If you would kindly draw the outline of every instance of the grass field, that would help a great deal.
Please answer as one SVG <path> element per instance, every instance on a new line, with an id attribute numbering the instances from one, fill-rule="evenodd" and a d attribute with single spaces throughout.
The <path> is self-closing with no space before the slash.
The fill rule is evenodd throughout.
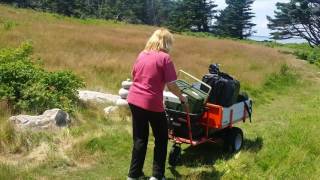
<path id="1" fill-rule="evenodd" d="M 320 123 L 319 98 L 320 78 L 319 69 L 303 61 L 297 60 L 292 56 L 280 53 L 277 48 L 268 48 L 262 45 L 230 40 L 198 38 L 189 36 L 175 35 L 175 43 L 172 57 L 177 69 L 184 69 L 199 77 L 207 71 L 207 66 L 215 61 L 222 65 L 223 70 L 237 77 L 255 101 L 253 123 L 239 124 L 245 134 L 245 145 L 242 151 L 233 156 L 223 153 L 220 144 L 205 144 L 195 148 L 184 146 L 181 163 L 174 169 L 168 167 L 166 173 L 167 179 L 317 179 L 320 175 L 320 140 Z M 55 133 L 45 132 L 30 132 L 18 133 L 6 122 L 11 113 L 3 101 L 0 105 L 0 179 L 125 179 L 131 155 L 131 134 L 130 113 L 125 109 L 106 117 L 101 110 L 107 105 L 85 104 L 78 108 L 70 128 Z M 15 47 L 25 41 L 31 41 L 35 47 L 34 54 L 35 58 L 40 58 L 47 70 L 70 69 L 85 79 L 88 89 L 116 92 L 120 85 L 121 81 L 129 77 L 132 64 L 136 56 L 143 47 L 146 40 L 155 28 L 146 26 L 140 26 L 97 20 L 79 20 L 56 15 L 12 8 L 0 4 L 0 47 Z M 145 166 L 145 174 L 151 175 L 153 141 L 151 136 Z"/>

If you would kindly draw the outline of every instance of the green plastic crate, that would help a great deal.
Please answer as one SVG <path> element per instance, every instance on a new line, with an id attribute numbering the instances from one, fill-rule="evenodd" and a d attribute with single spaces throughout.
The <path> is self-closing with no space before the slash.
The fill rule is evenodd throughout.
<path id="1" fill-rule="evenodd" d="M 176 82 L 180 90 L 181 90 L 183 94 L 187 95 L 187 97 L 189 108 L 189 113 L 196 114 L 202 113 L 203 111 L 205 101 L 207 98 L 207 94 L 199 89 L 196 88 L 186 82 L 182 80 L 177 80 Z M 184 106 L 180 103 L 165 101 L 165 105 L 167 109 L 168 109 L 185 112 Z"/>

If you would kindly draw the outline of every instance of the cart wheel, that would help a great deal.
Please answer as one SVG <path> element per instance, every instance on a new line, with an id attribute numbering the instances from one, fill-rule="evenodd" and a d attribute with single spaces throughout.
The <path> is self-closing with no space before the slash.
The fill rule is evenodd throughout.
<path id="1" fill-rule="evenodd" d="M 230 153 L 236 153 L 240 151 L 243 145 L 243 133 L 241 129 L 236 127 L 233 127 L 233 128 L 226 131 L 224 142 L 224 146 L 226 151 Z"/>
<path id="2" fill-rule="evenodd" d="M 169 156 L 169 165 L 173 166 L 172 167 L 176 166 L 176 165 L 180 158 L 181 153 L 181 149 L 180 145 L 176 144 L 174 144 L 171 149 Z"/>

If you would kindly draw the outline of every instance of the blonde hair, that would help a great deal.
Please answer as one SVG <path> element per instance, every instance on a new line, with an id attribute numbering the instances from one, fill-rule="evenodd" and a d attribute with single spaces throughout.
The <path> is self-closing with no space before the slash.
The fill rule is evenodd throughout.
<path id="1" fill-rule="evenodd" d="M 153 34 L 149 39 L 148 42 L 147 42 L 144 50 L 147 51 L 153 51 L 151 50 L 159 51 L 163 51 L 169 53 L 171 49 L 173 41 L 173 36 L 168 29 L 163 28 L 159 28 L 161 29 L 156 30 Z"/>

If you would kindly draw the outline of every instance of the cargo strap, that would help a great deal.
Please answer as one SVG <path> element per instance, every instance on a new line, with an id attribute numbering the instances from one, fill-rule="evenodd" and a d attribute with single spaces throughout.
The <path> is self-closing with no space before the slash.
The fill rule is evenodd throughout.
<path id="1" fill-rule="evenodd" d="M 250 102 L 250 106 L 248 105 L 246 101 L 244 101 L 245 108 L 248 113 L 249 117 L 250 123 L 252 122 L 252 102 L 250 99 L 249 104 Z"/>

